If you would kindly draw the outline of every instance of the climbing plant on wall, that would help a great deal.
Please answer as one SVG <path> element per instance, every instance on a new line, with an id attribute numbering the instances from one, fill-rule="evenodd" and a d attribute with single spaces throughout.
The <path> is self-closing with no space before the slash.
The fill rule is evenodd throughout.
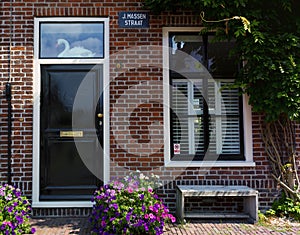
<path id="1" fill-rule="evenodd" d="M 145 7 L 158 14 L 164 11 L 178 12 L 183 11 L 192 11 L 202 19 L 204 30 L 215 30 L 217 36 L 221 39 L 227 38 L 236 40 L 236 45 L 233 53 L 237 54 L 244 65 L 235 83 L 243 92 L 249 95 L 249 103 L 253 106 L 253 111 L 262 113 L 265 120 L 262 130 L 262 134 L 268 156 L 271 163 L 273 177 L 282 188 L 288 197 L 299 201 L 300 185 L 298 174 L 295 128 L 296 122 L 300 120 L 300 2 L 296 0 L 235 0 L 231 1 L 219 0 L 183 0 L 175 2 L 171 0 L 143 0 Z"/>

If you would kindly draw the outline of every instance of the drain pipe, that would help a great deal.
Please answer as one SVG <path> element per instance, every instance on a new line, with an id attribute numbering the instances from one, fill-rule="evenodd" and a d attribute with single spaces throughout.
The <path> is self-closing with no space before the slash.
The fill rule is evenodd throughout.
<path id="1" fill-rule="evenodd" d="M 11 84 L 9 81 L 6 85 L 5 90 L 6 98 L 7 102 L 7 106 L 8 126 L 7 149 L 7 183 L 11 185 L 12 183 L 12 170 L 11 166 L 12 150 L 12 110 L 11 97 L 12 99 L 11 92 Z"/>
<path id="2" fill-rule="evenodd" d="M 10 186 L 12 183 L 12 168 L 11 164 L 12 160 L 12 101 L 12 94 L 11 75 L 12 67 L 11 58 L 12 38 L 13 30 L 12 13 L 13 9 L 12 4 L 12 0 L 10 0 L 10 30 L 9 47 L 8 64 L 9 62 L 8 79 L 8 80 L 5 87 L 5 94 L 7 102 L 7 122 L 8 126 L 7 135 L 7 182 Z"/>

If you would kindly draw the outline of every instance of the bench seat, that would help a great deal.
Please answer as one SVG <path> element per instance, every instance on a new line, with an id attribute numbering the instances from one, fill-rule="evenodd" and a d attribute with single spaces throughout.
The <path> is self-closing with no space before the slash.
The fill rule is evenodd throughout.
<path id="1" fill-rule="evenodd" d="M 236 219 L 234 218 L 249 219 L 255 223 L 258 221 L 258 191 L 246 186 L 228 186 L 216 185 L 212 186 L 194 185 L 178 185 L 176 189 L 177 198 L 176 203 L 176 212 L 178 219 L 182 220 L 185 218 L 227 218 Z M 244 202 L 244 213 L 222 213 L 224 212 L 216 213 L 190 212 L 186 213 L 184 209 L 184 205 L 185 197 L 242 197 Z"/>

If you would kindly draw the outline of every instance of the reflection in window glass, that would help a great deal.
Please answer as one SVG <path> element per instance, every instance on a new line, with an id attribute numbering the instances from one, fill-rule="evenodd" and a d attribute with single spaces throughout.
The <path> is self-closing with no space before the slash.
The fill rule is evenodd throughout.
<path id="1" fill-rule="evenodd" d="M 216 42 L 213 35 L 205 35 L 182 33 L 175 33 L 170 35 L 170 47 L 172 48 L 170 56 L 170 69 L 182 73 L 195 72 L 199 72 L 203 71 L 204 67 L 215 77 L 231 77 L 236 76 L 237 70 L 237 56 L 229 55 L 234 46 L 234 41 L 220 41 Z"/>
<path id="2" fill-rule="evenodd" d="M 199 72 L 203 71 L 203 65 L 204 61 L 203 52 L 203 46 L 202 37 L 197 35 L 184 35 L 178 34 L 180 35 L 175 35 L 171 37 L 171 42 L 172 52 L 170 56 L 171 58 L 170 62 L 171 62 L 170 66 L 171 70 L 175 70 L 182 73 L 191 72 Z"/>
<path id="3" fill-rule="evenodd" d="M 42 23 L 40 26 L 40 58 L 91 58 L 89 57 L 98 58 L 104 58 L 104 27 L 103 23 L 96 22 L 80 23 L 76 23 L 62 22 L 56 23 Z"/>

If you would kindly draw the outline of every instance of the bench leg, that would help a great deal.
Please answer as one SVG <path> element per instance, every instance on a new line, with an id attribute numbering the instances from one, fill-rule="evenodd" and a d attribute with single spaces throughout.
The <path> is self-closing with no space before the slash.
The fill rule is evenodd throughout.
<path id="1" fill-rule="evenodd" d="M 178 219 L 182 221 L 184 220 L 184 196 L 183 196 L 181 191 L 177 189 L 176 188 L 177 193 L 176 194 L 176 214 Z"/>
<path id="2" fill-rule="evenodd" d="M 258 195 L 254 196 L 245 197 L 244 202 L 244 208 L 245 212 L 249 214 L 254 223 L 258 222 Z"/>

